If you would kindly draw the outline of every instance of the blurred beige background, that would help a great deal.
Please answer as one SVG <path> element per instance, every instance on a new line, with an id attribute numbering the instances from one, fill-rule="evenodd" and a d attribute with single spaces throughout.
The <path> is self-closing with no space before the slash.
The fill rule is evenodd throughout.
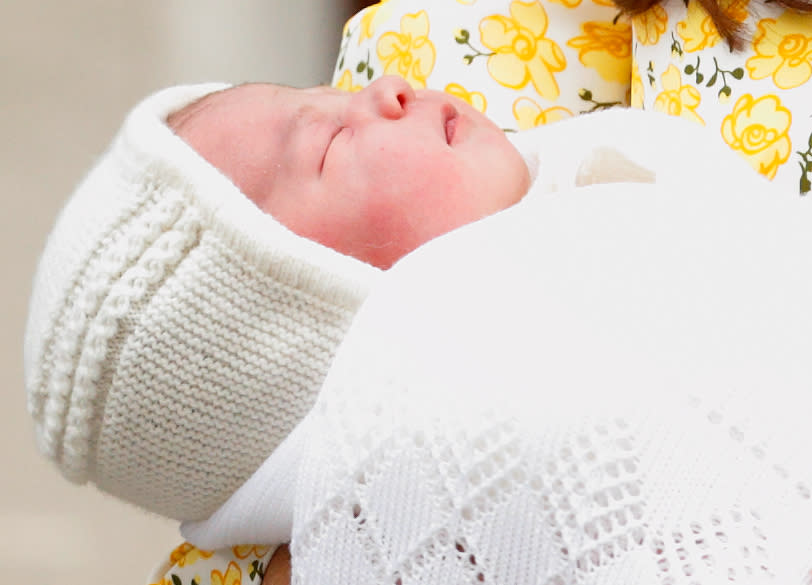
<path id="1" fill-rule="evenodd" d="M 26 414 L 22 376 L 22 337 L 32 274 L 45 237 L 62 202 L 115 132 L 127 110 L 150 91 L 180 82 L 270 80 L 301 86 L 329 81 L 344 21 L 357 7 L 354 0 L 242 0 L 235 2 L 208 0 L 44 0 L 0 0 L 0 228 L 0 265 L 5 276 L 0 299 L 3 326 L 0 341 L 0 373 L 3 393 L 0 399 L 0 579 L 8 583 L 79 585 L 98 584 L 142 585 L 152 567 L 180 541 L 175 524 L 143 513 L 103 495 L 92 488 L 71 486 L 35 452 L 32 427 Z"/>

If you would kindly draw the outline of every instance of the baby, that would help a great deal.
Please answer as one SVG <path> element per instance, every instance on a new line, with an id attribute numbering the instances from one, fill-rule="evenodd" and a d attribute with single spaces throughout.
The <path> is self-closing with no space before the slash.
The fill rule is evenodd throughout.
<path id="1" fill-rule="evenodd" d="M 35 282 L 25 341 L 26 384 L 39 447 L 72 482 L 92 482 L 104 491 L 156 513 L 184 521 L 207 519 L 286 437 L 313 404 L 333 354 L 357 308 L 379 273 L 428 240 L 517 203 L 529 188 L 529 170 L 518 152 L 492 122 L 461 100 L 437 91 L 414 91 L 398 77 L 384 77 L 355 95 L 322 87 L 302 90 L 266 84 L 178 87 L 155 94 L 133 110 L 115 140 L 63 209 L 41 258 Z"/>
<path id="2" fill-rule="evenodd" d="M 25 345 L 26 384 L 40 448 L 76 483 L 93 482 L 102 490 L 156 513 L 184 521 L 205 521 L 274 453 L 313 405 L 335 351 L 361 302 L 383 269 L 431 239 L 516 204 L 528 190 L 536 161 L 523 157 L 498 127 L 463 101 L 436 91 L 414 91 L 398 77 L 383 77 L 355 95 L 326 88 L 300 90 L 266 84 L 183 86 L 159 92 L 134 108 L 111 146 L 63 209 L 41 259 L 33 292 Z M 573 184 L 621 180 L 652 181 L 650 174 L 610 151 L 597 149 L 593 163 L 577 166 Z M 555 190 L 555 166 L 565 167 L 573 150 L 586 151 L 576 131 L 589 123 L 545 131 L 545 181 Z M 271 550 L 251 548 L 234 555 L 246 564 L 268 562 Z M 625 119 L 620 115 L 602 131 L 614 140 Z M 588 127 L 589 137 L 600 146 L 599 127 Z M 277 477 L 280 486 L 291 486 L 293 473 Z M 188 552 L 186 548 L 173 552 L 173 563 Z"/>
<path id="3" fill-rule="evenodd" d="M 249 84 L 211 94 L 170 116 L 167 124 L 209 162 L 231 179 L 257 206 L 297 234 L 382 269 L 388 268 L 399 258 L 434 237 L 512 205 L 525 194 L 530 180 L 523 159 L 493 122 L 461 100 L 439 91 L 416 91 L 402 78 L 388 75 L 355 95 L 325 86 L 302 90 L 266 84 Z"/>

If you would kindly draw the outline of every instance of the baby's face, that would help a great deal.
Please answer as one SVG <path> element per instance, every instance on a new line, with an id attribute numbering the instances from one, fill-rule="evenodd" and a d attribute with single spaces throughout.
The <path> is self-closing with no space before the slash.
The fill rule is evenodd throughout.
<path id="1" fill-rule="evenodd" d="M 523 160 L 498 127 L 463 101 L 442 92 L 426 90 L 415 91 L 399 77 L 383 77 L 356 94 L 323 87 L 302 90 L 268 84 L 244 85 L 213 94 L 170 117 L 169 123 L 176 133 L 236 184 L 258 206 L 299 235 L 384 269 L 418 246 L 446 232 L 510 206 L 522 198 L 529 185 L 529 174 Z"/>

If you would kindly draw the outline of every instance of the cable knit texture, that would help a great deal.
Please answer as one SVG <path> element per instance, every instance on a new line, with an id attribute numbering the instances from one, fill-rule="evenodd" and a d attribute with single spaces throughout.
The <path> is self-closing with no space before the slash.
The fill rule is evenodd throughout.
<path id="1" fill-rule="evenodd" d="M 105 491 L 160 514 L 183 520 L 204 518 L 214 511 L 268 456 L 312 406 L 336 347 L 378 270 L 294 235 L 258 209 L 227 179 L 166 128 L 165 116 L 222 85 L 174 87 L 152 96 L 133 110 L 116 139 L 69 201 L 58 220 L 42 256 L 35 281 L 25 343 L 26 387 L 39 445 L 69 479 L 80 483 L 92 481 Z"/>

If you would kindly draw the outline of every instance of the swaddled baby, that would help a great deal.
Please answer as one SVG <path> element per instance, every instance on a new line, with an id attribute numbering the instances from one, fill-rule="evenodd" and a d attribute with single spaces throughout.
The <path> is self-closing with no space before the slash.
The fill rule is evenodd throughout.
<path id="1" fill-rule="evenodd" d="M 528 189 L 529 173 L 520 155 L 494 124 L 462 101 L 441 92 L 414 91 L 400 78 L 386 77 L 357 94 L 322 88 L 299 90 L 267 84 L 179 87 L 155 94 L 134 109 L 111 146 L 63 209 L 41 259 L 33 293 L 25 343 L 26 387 L 40 447 L 72 482 L 94 482 L 100 489 L 154 512 L 184 521 L 208 518 L 277 446 L 312 405 L 337 344 L 378 273 L 427 240 L 516 203 Z"/>
<path id="2" fill-rule="evenodd" d="M 355 95 L 325 88 L 299 90 L 266 84 L 180 87 L 155 94 L 134 109 L 112 145 L 64 208 L 40 262 L 26 336 L 26 383 L 40 447 L 73 482 L 94 482 L 100 489 L 154 512 L 185 521 L 206 520 L 274 452 L 313 404 L 335 350 L 361 301 L 380 272 L 428 240 L 513 205 L 526 194 L 535 160 L 524 159 L 493 123 L 461 101 L 437 91 L 414 91 L 399 78 L 384 77 Z M 652 180 L 645 170 L 598 148 L 598 157 L 576 167 L 577 184 L 615 180 Z M 568 148 L 548 140 L 545 157 L 584 149 L 576 139 Z M 548 188 L 555 189 L 555 169 L 553 163 L 545 165 Z M 294 478 L 278 475 L 279 486 L 290 486 Z"/>

